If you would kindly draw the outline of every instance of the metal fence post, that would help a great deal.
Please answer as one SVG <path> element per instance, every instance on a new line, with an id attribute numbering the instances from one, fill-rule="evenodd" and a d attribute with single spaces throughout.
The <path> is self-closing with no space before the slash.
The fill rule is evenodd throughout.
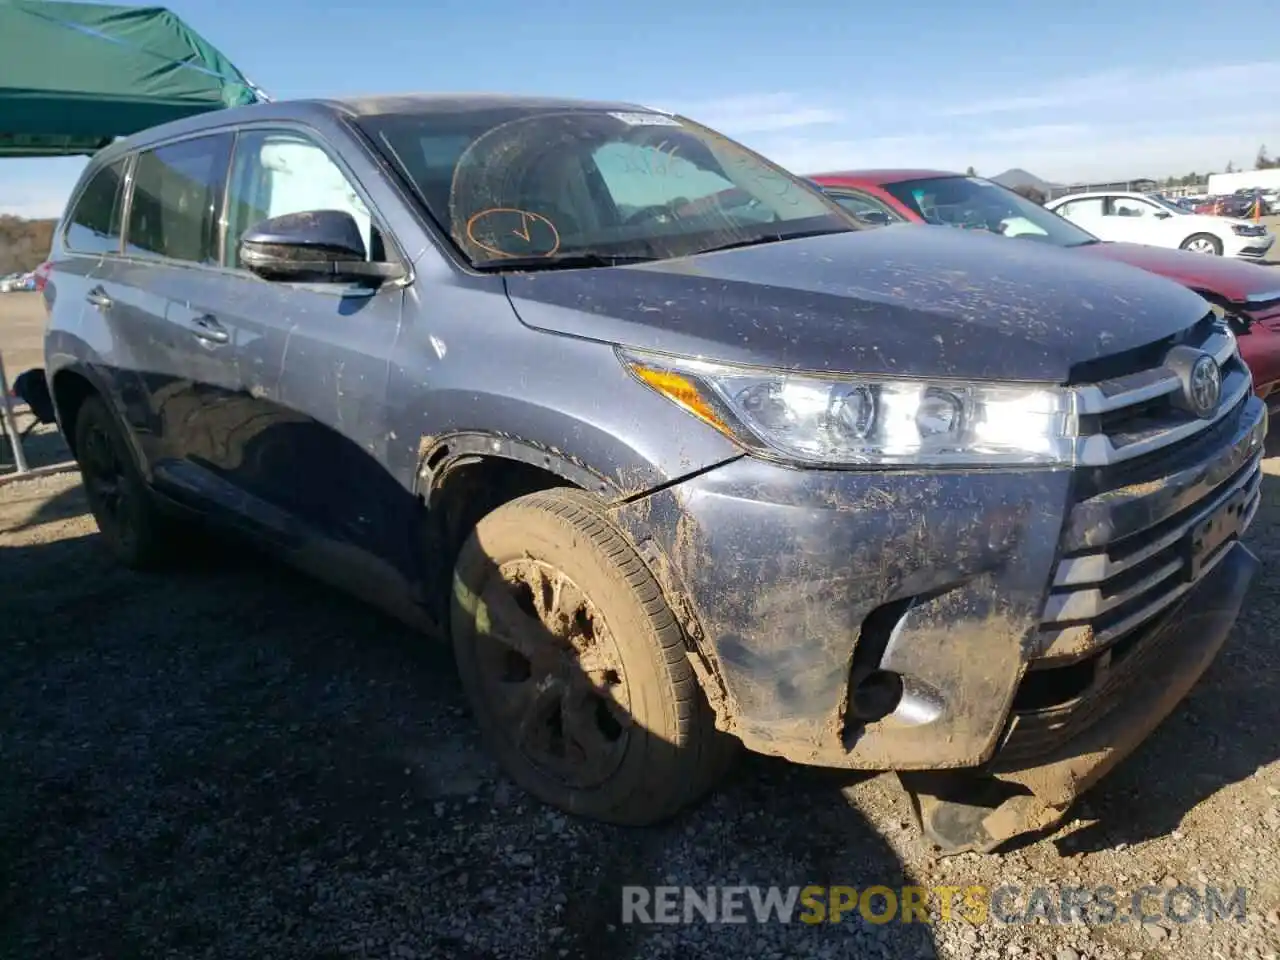
<path id="1" fill-rule="evenodd" d="M 18 430 L 10 398 L 8 382 L 3 363 L 2 355 L 0 355 L 0 418 L 3 422 L 3 429 L 10 442 L 13 452 L 17 475 L 26 474 L 29 470 L 22 444 L 21 436 Z"/>

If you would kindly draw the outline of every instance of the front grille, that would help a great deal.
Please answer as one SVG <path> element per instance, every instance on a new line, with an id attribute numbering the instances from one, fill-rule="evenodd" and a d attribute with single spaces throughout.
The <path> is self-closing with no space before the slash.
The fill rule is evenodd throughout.
<path id="1" fill-rule="evenodd" d="M 1099 653 L 1163 611 L 1183 595 L 1223 556 L 1231 540 L 1217 544 L 1207 556 L 1192 558 L 1192 542 L 1199 528 L 1225 511 L 1233 514 L 1242 531 L 1252 519 L 1259 503 L 1261 484 L 1261 452 L 1255 452 L 1246 462 L 1206 494 L 1159 521 L 1135 529 L 1092 549 L 1078 549 L 1061 557 L 1056 566 L 1053 581 L 1041 621 L 1040 657 L 1048 662 Z M 1123 497 L 1125 487 L 1116 493 Z"/>
<path id="2" fill-rule="evenodd" d="M 1183 386 L 1177 374 L 1162 366 L 1148 367 L 1073 389 L 1075 410 L 1080 431 L 1076 446 L 1076 463 L 1086 467 L 1105 466 L 1134 459 L 1195 436 L 1225 416 L 1252 391 L 1251 374 L 1237 353 L 1235 337 L 1211 315 L 1192 328 L 1193 335 L 1182 342 L 1214 356 L 1220 365 L 1222 380 L 1218 412 L 1209 420 L 1179 411 L 1172 398 L 1181 392 Z"/>
<path id="3" fill-rule="evenodd" d="M 1184 341 L 1216 356 L 1222 370 L 1222 398 L 1211 418 L 1192 418 L 1172 401 L 1182 381 L 1163 366 L 1140 370 L 1075 389 L 1081 436 L 1078 447 L 1082 464 L 1073 477 L 1072 495 L 1039 628 L 998 757 L 1001 764 L 1047 751 L 1100 719 L 1122 698 L 1129 679 L 1155 651 L 1162 625 L 1177 603 L 1220 562 L 1253 518 L 1260 504 L 1262 451 L 1256 424 L 1241 422 L 1253 388 L 1249 373 L 1239 358 L 1233 339 L 1217 324 Z"/>

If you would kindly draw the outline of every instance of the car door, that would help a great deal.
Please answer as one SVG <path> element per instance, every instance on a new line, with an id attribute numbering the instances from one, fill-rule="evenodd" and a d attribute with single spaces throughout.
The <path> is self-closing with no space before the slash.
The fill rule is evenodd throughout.
<path id="1" fill-rule="evenodd" d="M 125 156 L 93 172 L 73 200 L 64 222 L 45 293 L 58 322 L 46 343 L 46 363 L 57 362 L 57 356 L 96 358 L 99 374 L 104 374 L 118 400 L 123 398 L 146 407 L 142 392 L 131 388 L 136 379 L 126 371 L 133 369 L 126 351 L 129 337 L 118 335 L 113 327 L 114 318 L 103 310 L 103 298 L 97 289 L 105 258 L 119 254 L 123 231 L 123 205 L 130 158 Z M 80 343 L 64 342 L 64 338 L 73 338 Z"/>
<path id="2" fill-rule="evenodd" d="M 397 337 L 404 296 L 403 287 L 266 281 L 241 268 L 238 246 L 244 232 L 264 219 L 291 213 L 338 209 L 351 213 L 362 230 L 369 260 L 386 259 L 386 232 L 335 150 L 306 129 L 260 127 L 242 130 L 237 137 L 228 181 L 222 273 L 205 281 L 218 287 L 219 321 L 229 332 L 237 357 L 241 389 L 234 401 L 238 411 L 226 421 L 233 428 L 222 437 L 222 477 L 246 497 L 246 503 L 270 524 L 353 545 L 392 559 L 413 548 L 408 497 L 385 467 L 387 447 L 392 440 L 386 401 L 389 359 Z"/>
<path id="3" fill-rule="evenodd" d="M 134 156 L 127 182 L 122 253 L 105 259 L 88 294 L 97 309 L 108 315 L 121 347 L 117 373 L 128 417 L 151 477 L 160 487 L 207 495 L 211 437 L 217 431 L 208 418 L 220 397 L 238 388 L 234 353 L 209 317 L 213 308 L 194 296 L 201 274 L 218 263 L 218 217 L 232 140 L 229 131 L 199 135 L 141 150 Z"/>
<path id="4" fill-rule="evenodd" d="M 1109 239 L 1153 246 L 1177 246 L 1176 242 L 1170 242 L 1168 224 L 1171 215 L 1155 204 L 1137 197 L 1119 195 L 1105 197 L 1103 218 L 1108 224 Z"/>
<path id="5" fill-rule="evenodd" d="M 1106 232 L 1112 224 L 1103 216 L 1104 208 L 1104 200 L 1100 197 L 1085 197 L 1068 201 L 1052 208 L 1052 212 L 1076 224 L 1104 241 L 1114 241 L 1119 237 L 1108 236 Z"/>

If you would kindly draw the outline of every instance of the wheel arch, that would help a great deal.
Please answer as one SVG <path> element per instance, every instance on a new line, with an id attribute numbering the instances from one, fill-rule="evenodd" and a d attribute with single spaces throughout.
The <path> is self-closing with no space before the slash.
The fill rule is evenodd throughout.
<path id="1" fill-rule="evenodd" d="M 442 578 L 437 596 L 447 597 L 454 562 L 467 536 L 483 516 L 516 497 L 561 486 L 597 496 L 605 507 L 622 508 L 644 498 L 655 490 L 630 491 L 566 453 L 525 438 L 477 431 L 463 431 L 423 440 L 414 492 L 426 508 L 442 554 L 437 571 Z M 643 517 L 649 511 L 610 510 L 612 524 L 636 552 L 657 583 L 683 631 L 701 687 L 717 714 L 724 714 L 727 695 L 705 647 L 705 635 L 692 596 Z M 448 617 L 447 605 L 436 614 Z"/>
<path id="2" fill-rule="evenodd" d="M 90 396 L 98 396 L 115 409 L 109 389 L 104 379 L 91 366 L 77 363 L 60 368 L 53 373 L 49 381 L 50 392 L 59 429 L 72 454 L 76 454 L 75 421 L 83 404 Z"/>

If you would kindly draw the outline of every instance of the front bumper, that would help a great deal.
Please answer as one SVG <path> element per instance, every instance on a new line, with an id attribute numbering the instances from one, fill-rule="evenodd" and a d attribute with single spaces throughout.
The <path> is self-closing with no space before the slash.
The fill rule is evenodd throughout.
<path id="1" fill-rule="evenodd" d="M 669 589 L 691 600 L 689 616 L 720 720 L 751 749 L 801 762 L 834 767 L 906 770 L 979 769 L 1025 785 L 1056 803 L 1067 789 L 1091 782 L 1157 725 L 1199 676 L 1225 638 L 1253 572 L 1247 553 L 1231 539 L 1184 571 L 1172 567 L 1210 510 L 1231 501 L 1246 526 L 1258 504 L 1264 407 L 1252 396 L 1230 422 L 1168 466 L 1157 480 L 1139 478 L 1083 499 L 1071 471 L 828 472 L 795 470 L 743 458 L 621 508 L 618 519 L 638 537 L 660 546 Z M 858 717 L 860 682 L 885 675 L 898 677 L 900 697 L 888 715 Z M 1097 564 L 1128 571 L 1066 594 L 1049 586 Z M 1106 551 L 1151 533 L 1142 550 L 1114 559 Z M 1076 690 L 1063 678 L 1074 671 L 1101 675 Z"/>
<path id="2" fill-rule="evenodd" d="M 1274 244 L 1276 239 L 1275 235 L 1269 231 L 1260 236 L 1237 236 L 1233 235 L 1225 245 L 1224 254 L 1229 257 L 1259 261 L 1264 259 Z"/>

